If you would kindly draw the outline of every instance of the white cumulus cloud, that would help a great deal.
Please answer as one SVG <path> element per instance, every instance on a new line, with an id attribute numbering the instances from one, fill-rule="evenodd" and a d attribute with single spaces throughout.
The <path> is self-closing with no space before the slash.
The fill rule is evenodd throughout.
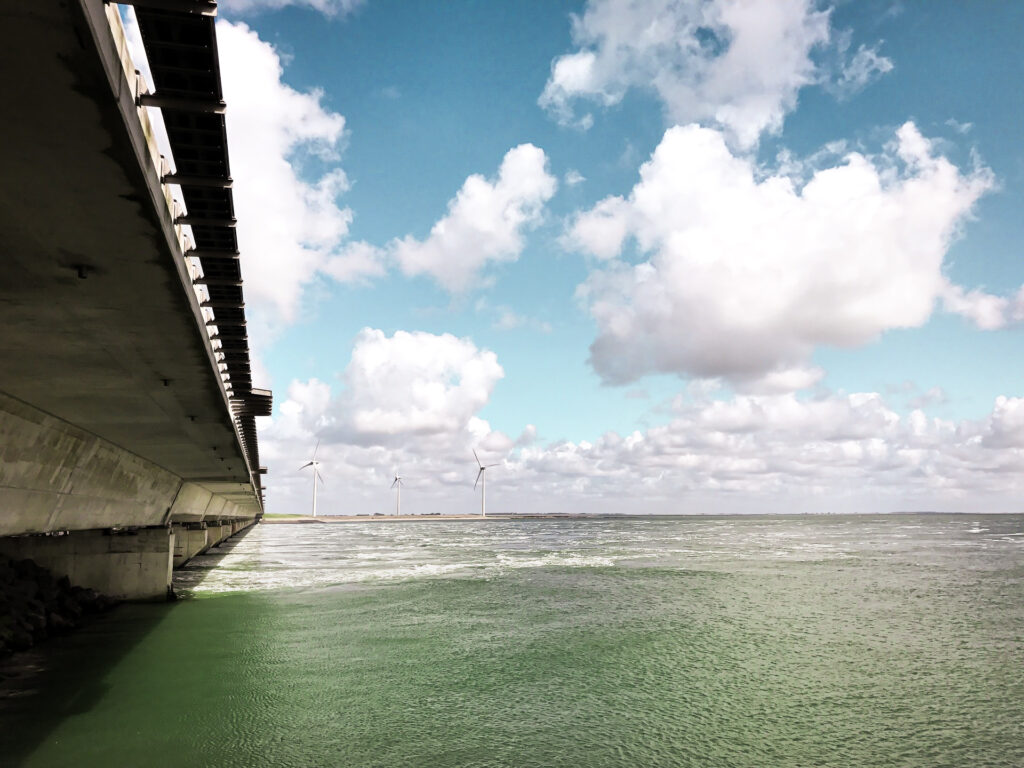
<path id="1" fill-rule="evenodd" d="M 427 274 L 450 292 L 463 292 L 476 283 L 483 268 L 489 263 L 516 261 L 524 246 L 523 231 L 540 223 L 544 205 L 554 194 L 558 182 L 547 170 L 548 159 L 542 150 L 531 144 L 523 144 L 509 150 L 502 162 L 496 179 L 491 180 L 476 174 L 469 176 L 455 197 L 449 202 L 447 215 L 435 223 L 426 239 L 418 240 L 410 235 L 390 243 L 387 249 L 407 276 Z"/>
<path id="2" fill-rule="evenodd" d="M 951 313 L 959 315 L 971 321 L 974 325 L 983 330 L 996 330 L 1024 321 L 1024 286 L 1011 298 L 993 295 L 979 289 L 968 290 L 948 282 L 941 293 L 944 308 Z"/>
<path id="3" fill-rule="evenodd" d="M 493 351 L 478 348 L 470 339 L 444 334 L 400 330 L 389 336 L 379 329 L 365 328 L 354 339 L 349 364 L 339 376 L 340 389 L 335 394 L 329 384 L 318 380 L 292 383 L 279 411 L 284 417 L 271 433 L 271 437 L 305 432 L 322 434 L 328 441 L 376 445 L 404 444 L 437 446 L 436 439 L 450 440 L 453 435 L 478 433 L 482 424 L 476 415 L 488 402 L 495 386 L 505 373 Z"/>
<path id="4" fill-rule="evenodd" d="M 791 512 L 842 512 L 938 509 L 961 511 L 1009 511 L 1017 509 L 1024 482 L 1024 398 L 998 397 L 987 417 L 956 422 L 933 417 L 918 409 L 899 414 L 877 393 L 830 394 L 807 400 L 789 394 L 737 396 L 727 400 L 681 399 L 667 423 L 625 435 L 609 432 L 592 441 L 544 443 L 529 424 L 515 441 L 469 412 L 481 402 L 476 397 L 444 431 L 416 432 L 411 430 L 367 440 L 366 436 L 331 428 L 345 394 L 332 397 L 324 382 L 293 382 L 278 415 L 261 438 L 268 460 L 309 454 L 319 436 L 327 481 L 322 503 L 333 512 L 391 511 L 394 501 L 387 488 L 396 469 L 407 478 L 409 511 L 473 512 L 480 500 L 471 490 L 475 472 L 471 451 L 475 448 L 485 461 L 500 464 L 488 478 L 488 506 L 495 511 L 656 513 Z M 304 511 L 309 502 L 308 478 L 300 475 L 296 468 L 270 480 L 273 511 Z M 439 385 L 445 375 L 425 374 Z"/>
<path id="5" fill-rule="evenodd" d="M 819 76 L 810 53 L 830 41 L 829 12 L 818 10 L 812 0 L 774 0 L 770 2 L 748 2 L 744 0 L 590 0 L 581 16 L 573 16 L 572 34 L 577 51 L 556 58 L 539 103 L 564 123 L 579 123 L 572 104 L 582 98 L 606 106 L 618 103 L 630 88 L 651 88 L 663 103 L 669 119 L 675 123 L 702 122 L 722 126 L 739 146 L 752 147 L 764 131 L 778 132 L 786 114 L 795 107 L 799 89 L 816 82 Z M 586 127 L 590 115 L 584 115 L 582 127 Z"/>
<path id="6" fill-rule="evenodd" d="M 772 173 L 731 152 L 721 132 L 692 125 L 670 129 L 640 173 L 640 180 L 627 198 L 610 197 L 574 218 L 565 241 L 602 261 L 578 292 L 598 324 L 598 335 L 591 348 L 591 363 L 606 382 L 623 383 L 657 371 L 699 377 L 724 377 L 744 386 L 767 380 L 767 391 L 816 379 L 806 363 L 819 345 L 852 346 L 867 343 L 889 329 L 921 326 L 930 316 L 937 299 L 950 294 L 942 265 L 948 248 L 977 201 L 994 183 L 987 168 L 964 172 L 940 155 L 911 122 L 899 128 L 894 144 L 876 158 L 851 151 L 839 165 L 818 169 L 802 187 L 789 177 Z M 637 264 L 620 257 L 627 240 L 633 238 L 644 258 Z"/>
<path id="7" fill-rule="evenodd" d="M 1015 509 L 1024 467 L 1024 400 L 1000 396 L 987 419 L 955 422 L 930 417 L 919 409 L 900 416 L 877 393 L 852 393 L 802 400 L 792 395 L 744 396 L 722 401 L 696 401 L 680 406 L 670 423 L 625 436 L 610 431 L 595 441 L 526 447 L 507 462 L 504 470 L 521 494 L 540 500 L 549 487 L 572 488 L 567 506 L 605 511 L 636 511 L 639 498 L 645 511 L 706 513 L 725 512 L 843 512 L 927 509 L 1006 511 Z"/>
<path id="8" fill-rule="evenodd" d="M 346 426 L 359 435 L 375 437 L 402 435 L 443 433 L 466 429 L 471 419 L 488 401 L 495 385 L 505 374 L 493 352 L 479 349 L 469 340 L 448 334 L 436 335 L 423 332 L 396 331 L 391 337 L 376 329 L 364 329 L 356 339 L 350 362 L 342 377 L 345 389 L 342 401 L 341 417 Z"/>
<path id="9" fill-rule="evenodd" d="M 390 336 L 379 330 L 366 328 L 356 336 L 349 364 L 339 377 L 340 388 L 318 380 L 293 381 L 275 416 L 261 428 L 261 456 L 281 467 L 282 477 L 273 483 L 282 504 L 294 504 L 299 512 L 304 504 L 307 482 L 296 470 L 288 471 L 288 462 L 308 454 L 320 439 L 320 455 L 328 483 L 323 493 L 327 507 L 341 511 L 338 504 L 374 498 L 390 503 L 386 490 L 393 471 L 405 473 L 410 491 L 424 492 L 441 499 L 450 486 L 472 487 L 474 449 L 490 461 L 500 461 L 517 444 L 508 435 L 494 430 L 479 415 L 504 372 L 493 352 L 478 348 L 470 339 L 412 331 L 397 331 Z M 517 443 L 523 446 L 534 440 L 535 430 L 527 426 Z"/>
<path id="10" fill-rule="evenodd" d="M 348 187 L 348 179 L 340 166 L 312 176 L 300 172 L 303 156 L 314 156 L 332 166 L 339 156 L 345 128 L 345 118 L 323 107 L 321 92 L 300 92 L 282 82 L 283 69 L 278 52 L 245 24 L 220 21 L 217 26 L 224 94 L 228 106 L 227 121 L 240 249 L 243 255 L 246 296 L 287 322 L 295 318 L 304 288 L 344 244 L 352 218 L 351 210 L 338 204 L 338 198 Z M 370 263 L 358 274 L 375 274 L 378 268 Z"/>

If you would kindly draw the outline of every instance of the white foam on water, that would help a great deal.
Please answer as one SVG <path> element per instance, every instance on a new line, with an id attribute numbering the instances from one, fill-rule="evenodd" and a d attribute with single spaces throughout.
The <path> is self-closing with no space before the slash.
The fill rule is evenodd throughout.
<path id="1" fill-rule="evenodd" d="M 599 524 L 574 520 L 460 522 L 323 525 L 262 525 L 220 550 L 198 557 L 176 575 L 176 582 L 186 591 L 196 594 L 393 583 L 431 578 L 489 578 L 527 569 L 625 567 L 716 568 L 725 563 L 790 563 L 863 557 L 865 552 L 880 554 L 915 551 L 917 541 L 940 542 L 952 551 L 965 548 L 984 549 L 1001 546 L 1015 553 L 1023 543 L 1019 522 L 1003 533 L 989 518 L 983 521 L 936 520 L 934 526 L 923 523 L 762 518 L 752 521 L 698 520 L 692 519 L 603 521 Z"/>

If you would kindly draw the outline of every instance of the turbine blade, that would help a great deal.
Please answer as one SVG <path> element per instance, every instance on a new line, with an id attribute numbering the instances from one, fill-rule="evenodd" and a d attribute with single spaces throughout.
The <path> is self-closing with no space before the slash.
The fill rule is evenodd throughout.
<path id="1" fill-rule="evenodd" d="M 473 454 L 475 459 L 478 466 L 482 466 L 481 462 L 480 462 L 476 452 L 474 448 L 473 450 Z"/>
<path id="2" fill-rule="evenodd" d="M 325 485 L 322 475 L 318 472 L 317 471 L 316 476 L 319 481 L 321 485 Z"/>
<path id="3" fill-rule="evenodd" d="M 300 470 L 313 465 L 313 462 L 310 462 L 306 464 L 301 466 L 299 469 Z"/>
<path id="4" fill-rule="evenodd" d="M 399 481 L 396 477 L 391 487 L 393 489 L 399 482 Z"/>
<path id="5" fill-rule="evenodd" d="M 476 489 L 477 485 L 479 482 L 480 478 L 483 474 L 485 468 L 481 467 L 478 472 L 475 483 L 474 484 L 474 490 Z"/>
<path id="6" fill-rule="evenodd" d="M 487 465 L 483 468 L 488 468 L 498 466 L 501 464 L 499 463 L 494 463 L 496 464 Z"/>
<path id="7" fill-rule="evenodd" d="M 313 459 L 315 460 L 319 446 L 320 443 L 320 439 L 318 439 L 315 447 L 313 455 Z"/>

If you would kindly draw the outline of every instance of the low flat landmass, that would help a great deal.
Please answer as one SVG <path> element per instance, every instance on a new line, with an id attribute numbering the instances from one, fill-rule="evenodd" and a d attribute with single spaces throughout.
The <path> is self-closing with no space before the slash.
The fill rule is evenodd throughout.
<path id="1" fill-rule="evenodd" d="M 491 520 L 539 520 L 564 519 L 587 520 L 610 519 L 615 520 L 644 518 L 666 520 L 678 518 L 729 519 L 764 518 L 823 517 L 840 517 L 849 518 L 877 516 L 954 515 L 971 516 L 981 518 L 1005 516 L 1006 513 L 971 513 L 932 511 L 886 511 L 872 514 L 842 513 L 740 514 L 710 514 L 696 513 L 671 515 L 655 514 L 559 513 L 555 514 L 495 513 L 483 517 L 479 514 L 434 514 L 412 515 L 373 514 L 351 515 L 325 515 L 314 517 L 306 515 L 282 514 L 265 514 L 262 519 L 263 523 L 280 524 L 386 522 L 468 521 Z"/>
<path id="2" fill-rule="evenodd" d="M 601 517 L 596 515 L 566 514 L 490 514 L 483 518 L 480 514 L 444 515 L 386 515 L 382 514 L 366 515 L 327 515 L 314 517 L 310 516 L 277 514 L 265 514 L 262 519 L 262 523 L 279 524 L 300 524 L 378 522 L 403 522 L 414 521 L 419 522 L 463 520 L 471 521 L 476 520 L 560 519 L 579 519 Z"/>

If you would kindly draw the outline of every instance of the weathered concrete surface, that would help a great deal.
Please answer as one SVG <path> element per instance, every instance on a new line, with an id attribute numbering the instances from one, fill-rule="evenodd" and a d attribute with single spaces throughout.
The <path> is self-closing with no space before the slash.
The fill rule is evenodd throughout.
<path id="1" fill-rule="evenodd" d="M 226 524 L 213 525 L 208 525 L 208 543 L 210 547 L 217 546 L 231 535 L 230 527 Z"/>
<path id="2" fill-rule="evenodd" d="M 175 545 L 173 563 L 174 568 L 180 567 L 197 555 L 205 551 L 208 547 L 208 529 L 202 524 L 174 525 Z"/>
<path id="3" fill-rule="evenodd" d="M 176 226 L 144 109 L 135 106 L 140 86 L 128 58 L 115 7 L 98 0 L 37 0 L 5 6 L 0 25 L 0 85 L 6 118 L 0 122 L 0 229 L 5 236 L 0 256 L 0 496 L 0 534 L 166 524 L 172 520 L 250 518 L 260 513 L 256 484 L 249 469 L 182 248 L 182 229 Z"/>
<path id="4" fill-rule="evenodd" d="M 181 479 L 174 474 L 85 431 L 0 393 L 0 520 L 0 535 L 60 530 L 162 525 L 182 484 Z"/>
<path id="5" fill-rule="evenodd" d="M 240 506 L 195 483 L 186 482 L 173 473 L 84 430 L 0 393 L 0 535 L 120 527 L 159 526 L 171 521 L 200 521 L 213 507 L 220 519 L 250 519 L 255 514 L 251 506 Z"/>
<path id="6" fill-rule="evenodd" d="M 0 553 L 14 560 L 29 559 L 58 576 L 67 576 L 72 585 L 90 588 L 114 598 L 129 600 L 163 600 L 167 598 L 171 577 L 174 536 L 167 527 L 159 527 L 112 533 L 108 531 L 82 531 L 61 535 L 36 535 L 0 538 Z"/>

